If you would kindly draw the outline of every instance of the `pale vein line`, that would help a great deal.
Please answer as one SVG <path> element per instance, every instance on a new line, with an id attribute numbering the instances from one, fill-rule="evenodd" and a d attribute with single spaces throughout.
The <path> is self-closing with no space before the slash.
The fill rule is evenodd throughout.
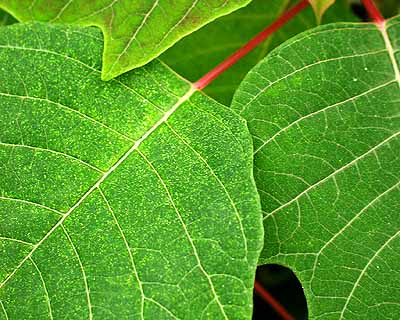
<path id="1" fill-rule="evenodd" d="M 151 302 L 155 304 L 163 310 L 167 312 L 169 315 L 175 319 L 176 319 L 180 320 L 178 319 L 181 319 L 176 316 L 168 309 L 160 303 L 155 300 L 151 298 L 147 298 L 147 296 L 145 299 L 150 302 Z"/>
<path id="2" fill-rule="evenodd" d="M 45 103 L 53 104 L 61 108 L 77 114 L 82 117 L 103 127 L 128 140 L 133 142 L 134 141 L 130 138 L 112 128 L 101 122 L 81 112 L 80 111 L 64 105 L 60 103 L 44 98 L 35 97 L 18 95 L 0 92 L 0 96 L 10 97 L 14 98 L 18 98 L 23 100 L 26 99 L 36 101 L 47 102 Z"/>
<path id="3" fill-rule="evenodd" d="M 200 0 L 195 0 L 192 4 L 190 8 L 188 8 L 188 9 L 180 20 L 171 28 L 168 31 L 164 36 L 158 43 L 157 47 L 156 48 L 160 46 L 163 41 L 168 37 L 170 33 L 178 27 L 182 22 L 191 12 L 195 7 L 199 1 Z"/>
<path id="4" fill-rule="evenodd" d="M 318 61 L 314 63 L 309 64 L 305 66 L 295 70 L 292 72 L 287 74 L 282 77 L 275 80 L 269 83 L 266 87 L 261 90 L 255 95 L 244 105 L 243 106 L 239 113 L 241 113 L 245 111 L 249 105 L 268 89 L 273 86 L 273 85 L 294 75 L 298 73 L 318 65 L 323 64 L 328 62 L 345 60 L 346 59 L 350 59 L 358 57 L 362 57 L 367 56 L 379 54 L 388 51 L 385 49 L 364 53 L 345 56 L 336 57 Z"/>
<path id="5" fill-rule="evenodd" d="M 358 212 L 352 219 L 348 221 L 344 227 L 340 230 L 330 239 L 326 243 L 316 254 L 312 275 L 310 281 L 311 282 L 312 282 L 315 274 L 315 270 L 317 265 L 318 259 L 320 255 L 326 247 L 330 244 L 349 227 L 367 210 L 372 206 L 384 196 L 400 186 L 400 181 L 398 181 L 398 182 L 380 194 L 371 201 Z"/>
<path id="6" fill-rule="evenodd" d="M 49 21 L 51 23 L 60 18 L 60 17 L 63 13 L 70 5 L 74 0 L 69 0 L 61 9 L 59 12 L 54 18 Z"/>
<path id="7" fill-rule="evenodd" d="M 6 318 L 6 320 L 9 320 L 9 318 L 6 310 L 1 300 L 0 299 L 0 304 L 3 312 Z"/>
<path id="8" fill-rule="evenodd" d="M 369 154 L 374 152 L 377 149 L 391 140 L 395 138 L 399 135 L 400 135 L 400 132 L 396 132 L 366 152 L 345 165 L 336 170 L 321 180 L 314 184 L 309 187 L 300 193 L 294 198 L 274 210 L 264 217 L 264 220 L 278 211 L 286 207 L 292 203 L 297 200 L 305 194 L 306 194 L 311 190 L 323 183 L 330 178 L 333 177 L 339 173 L 343 171 L 365 157 Z"/>
<path id="9" fill-rule="evenodd" d="M 362 271 L 361 271 L 359 276 L 354 284 L 354 285 L 348 297 L 347 298 L 340 315 L 340 319 L 344 319 L 344 313 L 357 287 L 362 278 L 371 264 L 380 253 L 386 248 L 392 240 L 394 240 L 400 233 L 400 231 L 397 231 L 394 235 L 387 240 L 376 252 L 371 258 L 366 265 Z"/>
<path id="10" fill-rule="evenodd" d="M 29 242 L 24 241 L 19 239 L 17 239 L 6 237 L 0 236 L 0 240 L 11 241 L 19 243 L 30 246 L 34 246 L 34 244 Z"/>
<path id="11" fill-rule="evenodd" d="M 16 144 L 6 143 L 0 142 L 0 146 L 13 147 L 17 147 L 30 149 L 36 151 L 40 151 L 49 152 L 54 154 L 63 156 L 79 162 L 84 165 L 98 172 L 103 173 L 105 172 L 102 170 L 78 158 L 73 156 L 66 153 L 61 152 L 46 148 L 38 147 L 22 144 Z"/>
<path id="12" fill-rule="evenodd" d="M 98 14 L 108 9 L 114 7 L 112 6 L 120 0 L 114 0 L 106 6 L 91 13 L 78 19 L 77 21 L 80 21 L 89 18 Z"/>
<path id="13" fill-rule="evenodd" d="M 203 267 L 195 245 L 192 238 L 182 217 L 179 211 L 176 206 L 171 194 L 167 186 L 157 170 L 153 165 L 141 151 L 137 149 L 137 151 L 142 157 L 146 162 L 155 174 L 162 185 L 167 195 L 169 201 L 171 205 L 174 209 L 176 213 L 178 219 L 192 248 L 193 252 L 199 268 L 206 278 L 209 284 L 211 290 L 219 307 L 224 318 L 228 320 L 228 318 L 216 292 L 214 285 L 211 278 L 208 274 Z"/>
<path id="14" fill-rule="evenodd" d="M 114 62 L 109 69 L 108 75 L 111 72 L 115 66 L 119 61 L 120 59 L 126 52 L 131 45 L 133 41 L 134 40 L 135 40 L 138 34 L 145 24 L 147 20 L 150 16 L 154 10 L 157 6 L 159 2 L 159 0 L 156 0 L 153 5 L 150 9 L 145 15 L 141 23 L 136 30 L 132 36 L 129 40 L 124 48 L 121 52 L 116 58 Z"/>
<path id="15" fill-rule="evenodd" d="M 395 76 L 399 86 L 400 86 L 400 73 L 399 68 L 397 64 L 395 56 L 394 49 L 391 43 L 388 35 L 386 25 L 386 21 L 382 23 L 377 25 L 379 30 L 381 33 L 385 43 L 386 48 L 388 53 L 394 70 Z"/>
<path id="16" fill-rule="evenodd" d="M 61 228 L 62 228 L 67 238 L 70 243 L 79 263 L 84 283 L 86 295 L 87 303 L 88 304 L 89 318 L 90 320 L 93 319 L 92 308 L 90 297 L 90 292 L 84 267 L 76 248 L 71 239 L 67 231 L 63 225 L 61 223 Z"/>
<path id="17" fill-rule="evenodd" d="M 45 281 L 40 270 L 37 265 L 31 257 L 29 259 L 32 264 L 33 264 L 37 271 L 41 280 L 43 288 L 45 292 L 46 300 L 48 308 L 50 319 L 53 319 L 52 309 L 51 307 L 49 294 L 46 286 Z"/>
<path id="18" fill-rule="evenodd" d="M 6 45 L 0 45 L 0 48 L 7 49 L 19 50 L 32 51 L 36 52 L 45 53 L 57 56 L 73 61 L 94 72 L 101 74 L 101 71 L 81 61 L 70 56 L 53 51 L 45 49 L 41 49 L 26 47 Z M 127 90 L 132 92 L 138 96 L 139 96 L 159 111 L 163 113 L 164 113 L 164 111 L 152 102 L 136 91 L 132 88 L 115 78 L 109 81 L 114 82 L 115 82 L 127 89 Z M 75 31 L 73 32 L 80 33 L 76 31 Z"/>
<path id="19" fill-rule="evenodd" d="M 225 186 L 208 163 L 202 156 L 199 152 L 198 152 L 182 137 L 172 128 L 172 126 L 167 123 L 166 124 L 173 133 L 192 151 L 206 166 L 209 170 L 212 175 L 221 187 L 226 195 L 234 211 L 240 227 L 241 233 L 243 240 L 246 259 L 247 259 L 248 250 L 247 241 L 241 217 L 235 203 L 234 202 L 230 195 Z"/>
<path id="20" fill-rule="evenodd" d="M 396 79 L 384 83 L 377 86 L 352 97 L 348 98 L 347 99 L 325 107 L 321 109 L 301 117 L 291 123 L 277 132 L 270 138 L 268 140 L 264 141 L 262 145 L 254 151 L 254 155 L 260 151 L 266 145 L 270 142 L 274 140 L 277 136 L 291 128 L 291 127 L 308 118 L 314 117 L 314 116 L 326 111 L 332 108 L 334 108 L 347 103 L 350 102 L 357 100 L 359 98 L 369 94 L 375 91 L 385 87 L 391 84 L 396 82 Z"/>
<path id="21" fill-rule="evenodd" d="M 141 294 L 141 319 L 144 319 L 144 302 L 145 296 L 142 284 L 137 271 L 136 267 L 131 250 L 131 249 L 123 231 L 114 213 L 112 208 L 100 187 L 98 189 L 101 195 L 105 202 L 108 209 L 111 214 L 116 225 L 119 231 L 129 255 L 130 261 L 134 275 L 138 283 Z"/>
<path id="22" fill-rule="evenodd" d="M 190 98 L 190 96 L 197 90 L 192 86 L 185 95 L 184 94 L 170 110 L 169 110 L 138 140 L 134 144 L 107 172 L 103 174 L 101 178 L 78 200 L 48 232 L 33 248 L 30 252 L 18 265 L 5 279 L 0 285 L 0 288 L 10 280 L 16 272 L 44 241 L 55 231 L 76 208 L 80 206 L 80 205 L 95 189 L 99 187 L 102 182 L 129 157 L 131 153 L 135 151 L 147 137 L 151 134 L 160 126 L 167 121 L 170 116 L 178 109 L 180 105 Z"/>
<path id="23" fill-rule="evenodd" d="M 41 204 L 25 200 L 21 199 L 13 198 L 8 197 L 0 196 L 0 200 L 12 201 L 19 202 L 26 204 L 31 205 L 44 209 L 48 210 L 63 216 L 64 214 L 62 212 L 52 208 L 46 206 Z"/>

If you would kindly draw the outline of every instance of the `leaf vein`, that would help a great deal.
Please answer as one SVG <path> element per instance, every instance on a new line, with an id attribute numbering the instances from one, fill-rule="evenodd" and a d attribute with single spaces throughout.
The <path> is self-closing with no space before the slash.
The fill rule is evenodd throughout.
<path id="1" fill-rule="evenodd" d="M 38 147 L 22 144 L 16 144 L 0 142 L 0 146 L 12 147 L 25 148 L 37 151 L 41 151 L 48 152 L 58 155 L 64 156 L 64 157 L 72 159 L 73 161 L 77 161 L 82 164 L 98 172 L 103 173 L 104 173 L 104 171 L 76 157 L 63 152 L 61 152 L 47 148 Z"/>
<path id="2" fill-rule="evenodd" d="M 262 145 L 254 151 L 254 154 L 258 153 L 262 148 L 270 142 L 272 141 L 283 132 L 302 121 L 308 118 L 311 118 L 317 115 L 330 109 L 356 100 L 361 97 L 368 95 L 370 93 L 385 87 L 397 81 L 395 79 L 388 82 L 386 82 L 368 90 L 339 102 L 336 103 L 325 107 L 316 111 L 301 117 L 291 123 L 287 126 L 283 128 L 282 128 L 270 138 L 268 140 L 264 141 Z"/>
<path id="3" fill-rule="evenodd" d="M 100 187 L 98 187 L 98 189 L 102 197 L 106 204 L 107 208 L 111 214 L 116 225 L 123 240 L 125 246 L 127 250 L 129 257 L 129 258 L 134 275 L 138 283 L 140 292 L 141 292 L 141 319 L 144 319 L 144 299 L 146 298 L 144 292 L 142 284 L 137 271 L 136 267 L 130 247 L 127 239 L 118 220 L 115 215 L 113 209 L 112 209 L 110 204 Z"/>
<path id="4" fill-rule="evenodd" d="M 93 319 L 92 308 L 90 297 L 90 292 L 86 275 L 81 259 L 77 250 L 75 246 L 72 241 L 72 240 L 65 227 L 61 224 L 61 227 L 69 242 L 70 243 L 75 255 L 76 255 L 81 271 L 84 284 L 87 302 L 88 305 L 89 317 L 90 320 Z M 30 256 L 29 259 L 31 259 Z"/>
<path id="5" fill-rule="evenodd" d="M 348 297 L 347 298 L 340 315 L 340 320 L 344 318 L 344 314 L 349 303 L 353 296 L 355 291 L 364 275 L 371 264 L 380 253 L 400 234 L 400 231 L 397 231 L 394 235 L 389 238 L 376 252 L 369 260 L 367 264 L 365 266 L 360 273 L 358 278 L 357 279 L 354 283 L 353 287 Z"/>
<path id="6" fill-rule="evenodd" d="M 400 135 L 400 132 L 397 132 L 392 135 L 388 137 L 373 147 L 350 162 L 339 168 L 330 174 L 314 184 L 309 187 L 300 193 L 295 197 L 281 206 L 275 209 L 269 213 L 264 217 L 264 220 L 273 215 L 277 212 L 286 207 L 304 195 L 308 194 L 309 191 L 315 188 L 329 179 L 336 176 L 339 173 L 345 170 L 355 164 L 357 164 L 357 162 L 387 143 L 393 139 Z"/>
<path id="7" fill-rule="evenodd" d="M 53 319 L 53 314 L 49 295 L 45 281 L 41 272 L 37 265 L 31 257 L 29 259 L 33 266 L 34 266 L 38 273 L 45 293 L 46 301 L 50 318 L 51 319 Z"/>
<path id="8" fill-rule="evenodd" d="M 181 135 L 175 131 L 169 123 L 165 123 L 168 127 L 173 133 L 175 135 L 194 153 L 199 160 L 205 164 L 207 168 L 220 186 L 224 192 L 231 206 L 235 213 L 237 221 L 238 221 L 241 233 L 242 239 L 243 237 L 244 248 L 246 260 L 247 260 L 248 249 L 247 244 L 247 239 L 245 234 L 243 225 L 242 220 L 237 207 L 225 186 L 208 163 L 202 156 L 199 152 L 194 149 Z"/>
<path id="9" fill-rule="evenodd" d="M 286 75 L 271 82 L 250 99 L 249 100 L 242 108 L 239 112 L 239 113 L 243 113 L 251 103 L 255 100 L 268 89 L 277 83 L 290 77 L 298 73 L 318 65 L 334 61 L 339 61 L 347 59 L 352 59 L 352 58 L 368 56 L 380 54 L 387 51 L 385 50 L 387 49 L 382 49 L 380 50 L 363 53 L 345 56 L 336 57 L 318 61 L 307 65 L 298 69 L 297 69 L 290 73 L 286 74 Z"/>
<path id="10" fill-rule="evenodd" d="M 6 45 L 0 45 L 0 48 L 5 49 L 22 50 L 31 51 L 49 54 L 61 57 L 75 62 L 97 73 L 101 74 L 101 71 L 77 59 L 67 55 L 56 52 L 51 50 L 26 47 Z M 114 82 L 115 82 L 144 99 L 147 102 L 159 111 L 164 113 L 164 111 L 137 91 L 115 78 L 109 81 Z"/>
<path id="11" fill-rule="evenodd" d="M 210 276 L 206 271 L 202 265 L 200 258 L 193 240 L 183 219 L 173 199 L 168 187 L 161 176 L 157 170 L 153 165 L 141 151 L 137 149 L 137 151 L 142 157 L 146 162 L 150 168 L 158 178 L 166 193 L 169 201 L 175 212 L 187 238 L 191 246 L 196 260 L 199 268 L 206 278 L 209 284 L 211 290 L 224 318 L 228 320 L 228 318 L 216 292 L 213 282 Z"/>
<path id="12" fill-rule="evenodd" d="M 12 198 L 10 197 L 0 196 L 0 200 L 10 201 L 14 201 L 19 202 L 30 205 L 40 207 L 40 208 L 48 210 L 58 214 L 62 216 L 65 214 L 62 212 L 52 208 L 46 206 L 41 204 L 26 200 L 22 199 Z"/>

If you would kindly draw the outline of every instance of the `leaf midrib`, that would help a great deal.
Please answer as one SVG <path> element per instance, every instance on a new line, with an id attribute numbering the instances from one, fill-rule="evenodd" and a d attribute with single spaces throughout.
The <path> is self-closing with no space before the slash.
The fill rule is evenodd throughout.
<path id="1" fill-rule="evenodd" d="M 383 38 L 387 52 L 388 52 L 391 62 L 392 66 L 394 70 L 395 77 L 398 83 L 400 89 L 400 71 L 395 56 L 395 51 L 390 40 L 387 30 L 387 21 L 382 22 L 384 23 L 378 24 L 377 25 L 377 26 Z M 390 25 L 389 28 L 391 27 Z"/>

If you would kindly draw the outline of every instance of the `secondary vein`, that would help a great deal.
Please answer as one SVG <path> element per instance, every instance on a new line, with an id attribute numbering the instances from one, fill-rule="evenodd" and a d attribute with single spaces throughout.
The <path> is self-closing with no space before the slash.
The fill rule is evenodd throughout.
<path id="1" fill-rule="evenodd" d="M 101 176 L 93 186 L 78 200 L 48 232 L 32 249 L 20 262 L 14 270 L 2 281 L 0 285 L 0 289 L 10 280 L 19 269 L 32 255 L 36 250 L 54 231 L 58 229 L 62 224 L 70 215 L 75 209 L 79 207 L 84 200 L 95 190 L 100 186 L 102 182 L 130 156 L 132 152 L 138 149 L 142 142 L 146 139 L 174 113 L 179 107 L 181 105 L 192 96 L 196 89 L 192 86 L 187 92 L 187 93 L 180 98 L 172 108 L 165 113 L 140 139 L 136 141 L 133 145 L 111 168 Z"/>

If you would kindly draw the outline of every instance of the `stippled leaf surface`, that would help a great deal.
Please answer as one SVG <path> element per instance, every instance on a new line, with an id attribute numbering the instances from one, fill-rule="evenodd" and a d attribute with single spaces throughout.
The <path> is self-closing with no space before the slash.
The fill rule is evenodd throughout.
<path id="1" fill-rule="evenodd" d="M 400 313 L 400 273 L 400 74 L 399 70 L 400 18 L 394 18 L 381 27 L 371 24 L 336 24 L 324 26 L 302 34 L 279 47 L 250 72 L 235 95 L 233 108 L 246 118 L 253 137 L 255 152 L 255 178 L 260 194 L 264 213 L 265 245 L 260 262 L 265 263 L 279 263 L 291 267 L 301 280 L 306 294 L 311 319 L 395 319 Z"/>
<path id="2" fill-rule="evenodd" d="M 220 18 L 188 36 L 164 53 L 160 58 L 177 72 L 191 81 L 196 81 L 219 63 L 252 38 L 255 34 L 263 29 L 297 1 L 279 0 L 272 1 L 258 0 L 253 0 L 249 5 L 226 16 Z M 311 7 L 304 10 L 271 36 L 259 46 L 220 76 L 204 89 L 207 94 L 225 105 L 230 105 L 234 93 L 238 86 L 250 69 L 262 59 L 269 51 L 296 34 L 316 26 L 315 15 Z M 322 21 L 324 23 L 342 21 L 354 21 L 355 17 L 351 12 L 348 5 L 345 1 L 337 1 L 326 13 Z"/>
<path id="3" fill-rule="evenodd" d="M 193 90 L 190 85 L 157 61 L 109 82 L 100 80 L 102 41 L 99 29 L 35 24 L 18 24 L 0 29 L 0 216 L 0 293 L 1 319 L 250 319 L 252 310 L 252 290 L 256 265 L 262 245 L 263 231 L 259 202 L 252 176 L 251 138 L 244 121 L 228 109 Z"/>
<path id="4" fill-rule="evenodd" d="M 229 13 L 247 4 L 251 0 L 182 0 L 178 1 L 160 0 L 99 0 L 93 1 L 77 0 L 0 0 L 0 6 L 10 12 L 21 21 L 43 21 L 55 23 L 70 23 L 86 26 L 95 26 L 100 27 L 103 33 L 105 42 L 103 58 L 102 79 L 109 80 L 134 68 L 142 66 L 156 57 L 181 38 L 216 18 Z"/>

